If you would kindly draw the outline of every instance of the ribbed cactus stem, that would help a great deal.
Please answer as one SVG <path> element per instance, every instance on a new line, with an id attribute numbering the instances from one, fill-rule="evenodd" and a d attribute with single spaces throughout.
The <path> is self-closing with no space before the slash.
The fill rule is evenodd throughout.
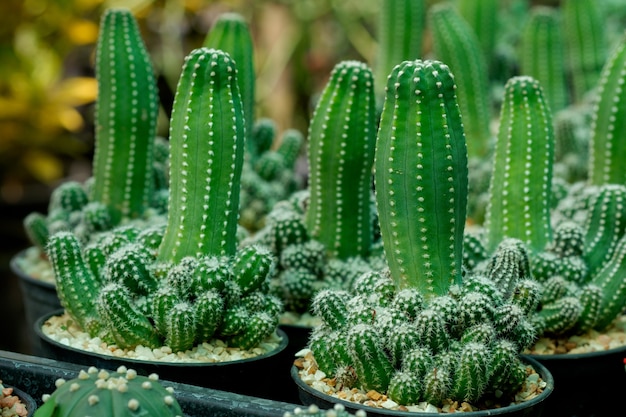
<path id="1" fill-rule="evenodd" d="M 50 237 L 47 248 L 47 254 L 54 270 L 57 291 L 61 304 L 69 315 L 84 329 L 95 335 L 98 326 L 92 326 L 95 322 L 97 317 L 96 302 L 100 286 L 97 278 L 92 272 L 82 255 L 80 243 L 75 235 L 70 232 L 59 232 Z"/>
<path id="2" fill-rule="evenodd" d="M 201 47 L 191 52 L 186 59 L 176 92 L 170 129 L 171 163 L 170 193 L 168 223 L 158 254 L 160 260 L 178 261 L 187 256 L 207 255 L 232 255 L 236 252 L 240 178 L 243 162 L 244 134 L 244 117 L 238 88 L 235 64 L 226 52 Z"/>
<path id="3" fill-rule="evenodd" d="M 538 80 L 542 86 L 551 109 L 554 113 L 566 107 L 569 101 L 566 83 L 565 61 L 563 49 L 563 37 L 561 27 L 560 15 L 556 9 L 538 6 L 532 9 L 523 33 L 520 56 L 521 74 L 530 76 Z"/>
<path id="4" fill-rule="evenodd" d="M 434 42 L 434 47 L 437 59 L 449 65 L 456 78 L 458 102 L 462 114 L 467 143 L 468 152 L 470 157 L 485 157 L 490 150 L 490 121 L 491 117 L 489 93 L 489 86 L 487 64 L 477 36 L 467 22 L 462 18 L 457 10 L 450 3 L 440 3 L 430 8 L 428 15 Z"/>
<path id="5" fill-rule="evenodd" d="M 626 80 L 626 36 L 625 34 L 603 68 L 598 84 L 597 98 L 592 115 L 589 167 L 589 183 L 595 185 L 612 184 L 626 184 L 626 175 L 623 165 L 626 158 L 626 144 L 623 139 L 626 134 L 626 88 L 624 84 Z"/>
<path id="6" fill-rule="evenodd" d="M 152 66 L 136 22 L 130 11 L 125 9 L 109 9 L 103 14 L 96 52 L 96 77 L 98 81 L 98 95 L 96 105 L 94 171 L 93 200 L 105 204 L 110 210 L 115 224 L 123 217 L 139 217 L 150 202 L 154 186 L 152 173 L 154 156 L 153 152 L 158 111 L 156 85 Z"/>
<path id="7" fill-rule="evenodd" d="M 237 80 L 241 97 L 246 130 L 246 135 L 250 135 L 252 131 L 255 118 L 254 107 L 255 109 L 255 80 L 254 47 L 252 38 L 248 25 L 245 20 L 240 14 L 232 12 L 219 14 L 220 15 L 207 35 L 203 46 L 209 48 L 223 51 L 229 54 L 234 61 L 237 68 Z M 248 146 L 252 145 L 252 141 L 248 141 Z"/>
<path id="8" fill-rule="evenodd" d="M 538 81 L 528 76 L 518 76 L 510 79 L 505 86 L 505 93 L 496 145 L 486 218 L 488 248 L 492 250 L 507 237 L 519 239 L 527 245 L 531 251 L 539 252 L 543 250 L 552 238 L 550 221 L 552 170 L 554 154 L 554 140 L 551 114 Z"/>
<path id="9" fill-rule="evenodd" d="M 575 101 L 580 101 L 589 91 L 595 87 L 606 58 L 606 47 L 604 34 L 605 30 L 605 23 L 602 18 L 599 3 L 595 0 L 565 0 L 561 6 L 566 54 L 569 70 L 571 74 L 573 91 Z"/>
<path id="10" fill-rule="evenodd" d="M 375 172 L 376 198 L 383 243 L 392 278 L 398 288 L 417 288 L 427 297 L 436 294 L 446 294 L 451 284 L 460 283 L 461 277 L 462 249 L 468 190 L 467 153 L 464 132 L 456 96 L 454 78 L 448 67 L 439 61 L 407 61 L 396 66 L 389 77 L 376 148 Z"/>
<path id="11" fill-rule="evenodd" d="M 498 15 L 500 4 L 500 0 L 463 0 L 456 3 L 460 14 L 473 30 L 478 38 L 481 48 L 485 57 L 485 61 L 488 67 L 492 60 L 496 39 L 496 35 L 498 27 Z"/>
<path id="12" fill-rule="evenodd" d="M 343 259 L 354 256 L 366 256 L 369 252 L 373 233 L 370 214 L 371 173 L 373 160 L 376 129 L 375 120 L 375 104 L 372 72 L 365 64 L 355 61 L 343 61 L 334 68 L 314 113 L 309 130 L 309 177 L 310 199 L 306 214 L 306 225 L 309 235 L 324 244 L 331 255 Z"/>
<path id="13" fill-rule="evenodd" d="M 600 288 L 602 296 L 600 300 L 599 313 L 594 327 L 600 330 L 604 329 L 616 319 L 623 311 L 626 304 L 626 281 L 624 278 L 626 275 L 626 238 L 622 238 L 613 252 L 613 256 L 609 261 L 597 274 L 592 280 L 592 284 Z"/>
<path id="14" fill-rule="evenodd" d="M 403 61 L 418 59 L 422 54 L 422 44 L 426 19 L 427 2 L 423 0 L 386 0 L 381 2 L 378 25 L 378 41 L 377 60 L 374 66 L 376 79 L 376 95 L 384 99 L 384 88 L 387 77 L 395 65 Z"/>

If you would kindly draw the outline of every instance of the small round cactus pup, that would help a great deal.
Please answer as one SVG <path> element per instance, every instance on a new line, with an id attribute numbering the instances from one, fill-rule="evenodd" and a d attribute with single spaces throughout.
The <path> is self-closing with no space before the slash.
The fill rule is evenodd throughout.
<path id="1" fill-rule="evenodd" d="M 158 375 L 141 376 L 134 370 L 121 366 L 114 372 L 91 367 L 87 370 L 81 370 L 77 377 L 68 381 L 60 379 L 55 382 L 56 390 L 51 394 L 43 395 L 44 404 L 35 413 L 36 417 L 53 416 L 64 417 L 93 416 L 124 417 L 128 416 L 147 415 L 161 417 L 174 417 L 183 415 L 181 408 L 173 393 L 173 389 L 164 387 L 159 381 Z"/>

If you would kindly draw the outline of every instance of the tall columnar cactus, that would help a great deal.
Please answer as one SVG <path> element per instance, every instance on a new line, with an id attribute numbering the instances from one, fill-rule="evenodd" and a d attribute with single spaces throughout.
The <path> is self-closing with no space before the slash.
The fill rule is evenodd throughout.
<path id="1" fill-rule="evenodd" d="M 354 256 L 365 256 L 369 253 L 372 240 L 372 225 L 370 211 L 370 198 L 371 170 L 374 157 L 375 126 L 375 103 L 372 71 L 364 64 L 354 61 L 343 61 L 335 67 L 316 107 L 309 130 L 309 181 L 310 197 L 306 214 L 306 225 L 309 235 L 324 244 L 331 255 L 343 259 Z"/>
<path id="2" fill-rule="evenodd" d="M 539 82 L 527 75 L 510 78 L 506 85 L 495 152 L 489 202 L 486 215 L 487 245 L 491 252 L 506 237 L 516 238 L 526 243 L 531 251 L 538 252 L 544 249 L 552 237 L 550 219 L 552 172 L 554 145 L 552 117 Z"/>
<path id="3" fill-rule="evenodd" d="M 525 26 L 522 39 L 520 58 L 521 74 L 529 76 L 538 80 L 542 86 L 551 109 L 555 113 L 568 105 L 569 101 L 566 80 L 565 62 L 563 48 L 563 38 L 561 26 L 560 14 L 557 9 L 541 6 L 537 6 L 532 9 L 528 20 Z"/>
<path id="4" fill-rule="evenodd" d="M 626 145 L 622 139 L 626 133 L 626 89 L 624 85 L 626 78 L 626 35 L 624 35 L 616 49 L 614 50 L 602 71 L 598 84 L 597 99 L 594 105 L 592 116 L 589 165 L 588 174 L 590 183 L 594 185 L 613 184 L 626 184 L 626 177 L 623 167 L 623 162 L 626 155 Z"/>
<path id="5" fill-rule="evenodd" d="M 566 56 L 569 71 L 571 75 L 574 101 L 579 103 L 589 91 L 596 87 L 600 73 L 606 59 L 606 42 L 604 34 L 604 24 L 599 3 L 593 0 L 565 0 L 561 6 L 564 29 Z"/>
<path id="6" fill-rule="evenodd" d="M 91 367 L 87 371 L 81 370 L 76 378 L 69 380 L 59 379 L 56 383 L 57 388 L 53 393 L 44 395 L 42 406 L 37 409 L 35 416 L 40 417 L 69 417 L 88 416 L 127 417 L 139 415 L 148 415 L 158 417 L 182 417 L 183 413 L 171 387 L 166 388 L 159 382 L 158 375 L 154 374 L 147 377 L 140 375 L 134 370 L 121 367 L 114 372 L 98 369 Z"/>
<path id="7" fill-rule="evenodd" d="M 211 49 L 221 50 L 229 54 L 236 64 L 237 70 L 237 80 L 241 97 L 246 130 L 246 135 L 250 136 L 252 132 L 255 119 L 255 81 L 254 44 L 248 26 L 242 15 L 232 12 L 221 14 L 216 21 L 204 40 L 204 46 Z M 248 147 L 253 145 L 252 141 L 248 141 Z"/>
<path id="8" fill-rule="evenodd" d="M 402 61 L 416 59 L 422 55 L 422 46 L 426 16 L 427 1 L 421 0 L 386 0 L 381 3 L 378 25 L 378 50 L 375 66 L 375 80 L 376 94 L 382 100 L 384 96 L 384 87 L 386 83 L 386 79 L 393 67 Z"/>
<path id="9" fill-rule="evenodd" d="M 498 28 L 498 16 L 500 5 L 499 0 L 464 0 L 455 2 L 460 14 L 473 30 L 476 34 L 481 46 L 487 65 L 489 67 L 493 59 L 493 55 L 496 41 L 496 36 Z"/>
<path id="10" fill-rule="evenodd" d="M 96 103 L 94 173 L 93 200 L 105 204 L 111 212 L 115 224 L 123 217 L 139 217 L 150 203 L 154 187 L 152 174 L 154 157 L 153 153 L 158 109 L 155 78 L 150 60 L 133 15 L 127 9 L 108 9 L 103 15 L 96 53 L 96 77 L 98 81 L 98 97 Z"/>
<path id="11" fill-rule="evenodd" d="M 239 93 L 235 63 L 226 52 L 213 49 L 201 48 L 195 50 L 186 58 L 175 96 L 170 128 L 171 162 L 170 197 L 168 223 L 165 235 L 159 249 L 159 259 L 177 262 L 187 256 L 195 256 L 199 254 L 222 255 L 234 255 L 237 247 L 237 229 L 239 202 L 239 188 L 243 159 L 245 126 L 242 102 Z"/>
<path id="12" fill-rule="evenodd" d="M 446 294 L 452 284 L 458 284 L 461 280 L 462 245 L 466 211 L 468 186 L 467 177 L 467 153 L 462 121 L 457 103 L 454 78 L 447 66 L 435 61 L 407 61 L 395 67 L 390 76 L 376 146 L 375 170 L 376 198 L 383 243 L 391 274 L 398 288 L 417 288 L 425 295 Z M 406 194 L 408 189 L 411 193 L 411 198 Z"/>
<path id="13" fill-rule="evenodd" d="M 449 65 L 456 78 L 458 102 L 461 110 L 466 137 L 469 156 L 481 158 L 487 155 L 490 150 L 490 120 L 491 116 L 487 65 L 477 36 L 469 25 L 451 4 L 441 3 L 431 7 L 428 14 L 428 21 L 430 25 L 434 42 L 434 49 L 437 59 Z"/>

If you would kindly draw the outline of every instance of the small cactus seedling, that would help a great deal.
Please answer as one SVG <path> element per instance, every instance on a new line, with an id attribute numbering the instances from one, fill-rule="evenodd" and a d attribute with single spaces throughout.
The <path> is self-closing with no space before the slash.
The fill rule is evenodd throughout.
<path id="1" fill-rule="evenodd" d="M 56 381 L 56 390 L 51 394 L 45 394 L 43 398 L 44 404 L 35 411 L 35 417 L 79 417 L 90 416 L 127 417 L 141 415 L 146 415 L 158 417 L 182 417 L 183 413 L 179 404 L 174 395 L 172 388 L 165 388 L 160 382 L 157 375 L 153 374 L 147 377 L 139 375 L 135 370 L 121 367 L 115 372 L 111 372 L 90 367 L 87 371 L 81 370 L 77 377 L 67 381 L 60 379 Z"/>
<path id="2" fill-rule="evenodd" d="M 498 391 L 508 395 L 518 390 L 525 378 L 525 369 L 518 354 L 533 341 L 535 333 L 529 318 L 539 301 L 539 287 L 530 279 L 527 255 L 521 242 L 508 240 L 498 248 L 481 274 L 462 276 L 463 240 L 468 188 L 467 155 L 464 132 L 455 92 L 456 86 L 450 69 L 439 61 L 404 61 L 394 68 L 389 77 L 376 146 L 375 165 L 376 198 L 384 250 L 389 268 L 362 274 L 355 280 L 350 292 L 333 289 L 317 292 L 313 302 L 313 309 L 323 322 L 313 330 L 309 346 L 320 369 L 346 386 L 376 391 L 405 406 L 425 401 L 440 406 L 445 399 L 471 402 Z"/>

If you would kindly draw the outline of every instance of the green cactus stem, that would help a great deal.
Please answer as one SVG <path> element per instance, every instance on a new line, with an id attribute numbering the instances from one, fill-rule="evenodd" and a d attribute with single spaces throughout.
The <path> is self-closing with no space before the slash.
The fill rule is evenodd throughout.
<path id="1" fill-rule="evenodd" d="M 456 79 L 458 103 L 462 115 L 469 156 L 481 158 L 490 153 L 490 121 L 491 115 L 487 64 L 477 36 L 469 25 L 460 15 L 453 5 L 446 3 L 440 3 L 431 7 L 428 14 L 429 22 L 432 32 L 435 52 L 437 59 L 448 64 Z"/>
<path id="2" fill-rule="evenodd" d="M 378 50 L 375 66 L 375 77 L 376 94 L 382 101 L 387 77 L 395 65 L 404 61 L 418 59 L 422 54 L 422 47 L 426 18 L 427 3 L 422 0 L 386 0 L 381 3 L 378 24 Z"/>
<path id="3" fill-rule="evenodd" d="M 623 167 L 623 163 L 626 157 L 626 146 L 622 139 L 626 133 L 626 89 L 624 85 L 626 78 L 626 35 L 624 35 L 618 46 L 611 55 L 603 69 L 598 84 L 597 96 L 592 115 L 589 166 L 588 171 L 589 183 L 594 185 L 613 184 L 626 184 L 626 177 Z"/>
<path id="4" fill-rule="evenodd" d="M 498 26 L 498 16 L 500 4 L 499 0 L 464 0 L 456 2 L 459 13 L 469 25 L 477 36 L 487 64 L 489 67 L 493 59 L 496 37 Z"/>
<path id="5" fill-rule="evenodd" d="M 246 135 L 249 137 L 252 132 L 255 119 L 255 80 L 254 47 L 252 37 L 245 19 L 240 14 L 233 12 L 220 14 L 204 41 L 204 47 L 223 51 L 229 54 L 237 67 L 237 81 L 241 96 Z M 247 141 L 248 147 L 253 146 L 254 141 Z"/>
<path id="6" fill-rule="evenodd" d="M 521 74 L 530 76 L 538 80 L 544 89 L 545 95 L 551 109 L 555 113 L 565 108 L 569 102 L 566 80 L 565 61 L 563 49 L 563 38 L 559 12 L 554 8 L 538 6 L 532 9 L 528 20 L 525 26 L 522 38 L 520 57 Z"/>
<path id="7" fill-rule="evenodd" d="M 626 273 L 626 238 L 622 238 L 613 252 L 613 255 L 609 261 L 593 278 L 591 283 L 601 290 L 600 304 L 598 310 L 598 316 L 594 326 L 596 329 L 603 330 L 610 324 L 623 312 L 625 306 L 626 294 L 626 281 L 624 277 Z"/>
<path id="8" fill-rule="evenodd" d="M 375 104 L 372 73 L 365 64 L 354 61 L 343 61 L 335 67 L 316 107 L 309 130 L 309 179 L 310 199 L 306 214 L 306 225 L 309 235 L 324 244 L 331 256 L 343 259 L 350 257 L 368 255 L 373 237 L 370 213 L 370 187 L 376 130 L 375 119 Z"/>
<path id="9" fill-rule="evenodd" d="M 242 102 L 239 94 L 235 64 L 226 52 L 201 47 L 191 52 L 186 59 L 176 92 L 170 129 L 171 157 L 170 202 L 167 228 L 159 249 L 159 259 L 177 262 L 187 256 L 196 256 L 200 254 L 219 255 L 232 255 L 236 252 L 239 202 L 239 187 L 243 160 L 245 127 Z"/>
<path id="10" fill-rule="evenodd" d="M 94 275 L 83 257 L 80 244 L 76 236 L 69 232 L 59 232 L 50 237 L 47 248 L 47 254 L 53 268 L 56 282 L 56 288 L 61 304 L 65 310 L 79 325 L 93 336 L 99 331 L 99 325 L 97 320 L 96 301 L 100 287 L 99 278 Z"/>
<path id="11" fill-rule="evenodd" d="M 128 417 L 140 415 L 147 415 L 157 417 L 182 417 L 183 413 L 171 387 L 166 388 L 160 383 L 157 375 L 153 374 L 147 377 L 139 375 L 135 370 L 122 367 L 112 372 L 91 367 L 87 371 L 81 370 L 76 378 L 66 381 L 62 379 L 57 380 L 56 384 L 57 388 L 51 395 L 46 394 L 43 399 L 44 403 L 35 412 L 35 417 L 81 417 L 85 416 Z"/>
<path id="12" fill-rule="evenodd" d="M 380 334 L 373 326 L 364 324 L 357 324 L 349 330 L 347 336 L 348 352 L 354 364 L 357 377 L 359 382 L 365 390 L 376 390 L 380 392 L 386 392 L 392 373 L 393 367 L 382 346 Z"/>
<path id="13" fill-rule="evenodd" d="M 405 62 L 395 67 L 389 78 L 386 99 L 381 118 L 376 148 L 375 169 L 376 198 L 382 237 L 386 257 L 397 288 L 416 288 L 427 297 L 436 294 L 445 294 L 451 285 L 461 282 L 462 249 L 468 190 L 467 175 L 467 153 L 462 122 L 456 98 L 454 79 L 448 67 L 438 61 Z"/>
<path id="14" fill-rule="evenodd" d="M 538 81 L 528 76 L 518 76 L 510 79 L 505 86 L 505 93 L 500 119 L 500 126 L 498 131 L 485 225 L 487 232 L 487 247 L 491 252 L 506 237 L 516 238 L 525 243 L 531 252 L 541 252 L 553 238 L 550 221 L 552 170 L 554 154 L 554 140 L 551 114 Z"/>
<path id="15" fill-rule="evenodd" d="M 114 225 L 123 217 L 133 218 L 141 216 L 150 202 L 154 186 L 152 173 L 154 157 L 153 153 L 158 109 L 155 77 L 151 63 L 136 22 L 128 9 L 109 9 L 103 14 L 96 52 L 96 77 L 98 81 L 98 96 L 96 104 L 96 122 L 95 139 L 93 200 L 104 204 L 110 209 Z"/>
<path id="16" fill-rule="evenodd" d="M 606 59 L 606 43 L 604 35 L 604 23 L 598 2 L 594 0 L 565 0 L 561 6 L 564 34 L 566 57 L 568 67 L 572 80 L 573 97 L 575 102 L 580 102 L 589 91 L 596 87 L 600 73 Z"/>

